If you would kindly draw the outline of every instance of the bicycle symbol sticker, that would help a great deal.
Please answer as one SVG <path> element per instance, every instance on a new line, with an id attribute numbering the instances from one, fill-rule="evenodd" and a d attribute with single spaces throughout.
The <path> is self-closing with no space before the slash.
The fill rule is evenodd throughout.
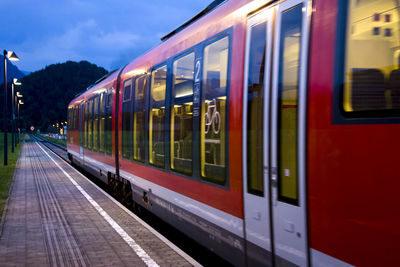
<path id="1" fill-rule="evenodd" d="M 206 103 L 207 107 L 207 111 L 204 115 L 205 131 L 205 135 L 206 133 L 207 135 L 210 130 L 211 127 L 214 133 L 214 134 L 218 134 L 220 130 L 221 119 L 220 118 L 220 114 L 217 109 L 216 103 L 216 99 L 214 99 Z"/>

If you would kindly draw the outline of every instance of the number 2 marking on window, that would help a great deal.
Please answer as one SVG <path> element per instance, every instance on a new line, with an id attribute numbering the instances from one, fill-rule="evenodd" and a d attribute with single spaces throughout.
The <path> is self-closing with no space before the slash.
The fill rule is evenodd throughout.
<path id="1" fill-rule="evenodd" d="M 195 83 L 201 82 L 200 81 L 200 76 L 199 78 L 201 66 L 201 61 L 199 60 L 197 60 L 195 66 Z"/>

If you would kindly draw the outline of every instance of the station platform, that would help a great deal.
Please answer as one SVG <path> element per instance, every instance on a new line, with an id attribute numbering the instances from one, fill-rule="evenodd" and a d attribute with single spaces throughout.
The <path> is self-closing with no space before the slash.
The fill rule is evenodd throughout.
<path id="1" fill-rule="evenodd" d="M 20 158 L 18 161 L 9 198 L 4 213 L 0 230 L 0 266 L 201 266 L 196 261 L 167 240 L 139 218 L 101 190 L 89 180 L 47 148 L 38 142 L 28 142 L 23 144 Z"/>

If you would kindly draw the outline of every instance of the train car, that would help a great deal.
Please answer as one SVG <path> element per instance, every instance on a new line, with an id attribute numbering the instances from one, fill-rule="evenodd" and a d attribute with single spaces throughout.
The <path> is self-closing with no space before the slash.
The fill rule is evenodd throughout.
<path id="1" fill-rule="evenodd" d="M 283 1 L 217 0 L 194 18 L 164 37 L 162 43 L 123 68 L 112 73 L 73 100 L 69 106 L 68 151 L 70 159 L 112 187 L 124 201 L 131 201 L 149 210 L 233 264 L 239 266 L 352 266 L 391 266 L 397 263 L 400 235 L 400 199 L 397 188 L 400 176 L 398 168 L 400 144 L 400 54 L 399 37 L 400 7 L 398 1 L 382 0 L 287 0 Z"/>

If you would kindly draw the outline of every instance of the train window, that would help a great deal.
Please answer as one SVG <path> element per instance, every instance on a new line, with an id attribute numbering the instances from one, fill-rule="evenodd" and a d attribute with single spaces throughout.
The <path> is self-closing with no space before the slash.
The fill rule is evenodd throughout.
<path id="1" fill-rule="evenodd" d="M 99 151 L 104 153 L 104 145 L 105 137 L 104 139 L 105 125 L 105 95 L 103 92 L 100 96 L 100 110 L 99 133 Z"/>
<path id="2" fill-rule="evenodd" d="M 226 174 L 226 111 L 228 72 L 228 59 L 229 41 L 228 37 L 225 37 L 205 46 L 204 51 L 204 60 L 202 84 L 203 90 L 203 95 L 201 107 L 201 137 L 200 141 L 201 159 L 201 174 L 204 179 L 221 184 L 225 184 Z"/>
<path id="3" fill-rule="evenodd" d="M 171 169 L 190 175 L 192 174 L 192 140 L 193 118 L 193 89 L 194 67 L 194 54 L 193 52 L 174 61 L 173 66 L 173 105 L 171 111 L 171 133 L 170 137 L 171 165 Z"/>
<path id="4" fill-rule="evenodd" d="M 111 88 L 107 89 L 108 92 L 109 93 L 105 94 L 106 99 L 105 118 L 106 122 L 105 123 L 105 150 L 106 154 L 111 155 L 112 155 L 112 121 L 113 101 L 113 88 Z"/>
<path id="5" fill-rule="evenodd" d="M 127 102 L 127 101 L 131 100 L 131 89 L 132 81 L 130 80 L 126 80 L 128 81 L 125 81 L 123 92 L 123 102 Z"/>
<path id="6" fill-rule="evenodd" d="M 132 80 L 127 80 L 124 84 L 123 94 L 122 113 L 122 141 L 121 145 L 122 149 L 122 157 L 128 159 L 132 158 L 131 157 L 131 142 L 132 138 L 131 125 L 131 113 L 132 107 L 131 96 L 132 84 Z"/>
<path id="7" fill-rule="evenodd" d="M 90 101 L 89 99 L 89 103 L 88 118 L 89 116 L 88 123 L 88 149 L 93 149 L 93 99 L 91 99 Z"/>
<path id="8" fill-rule="evenodd" d="M 76 107 L 73 107 L 73 129 L 76 129 Z"/>
<path id="9" fill-rule="evenodd" d="M 399 61 L 400 51 L 399 45 L 400 29 L 399 25 L 400 19 L 400 7 L 398 1 L 382 0 L 352 0 L 348 2 L 348 15 L 346 37 L 343 101 L 342 103 L 345 114 L 352 117 L 365 116 L 371 117 L 394 116 L 400 116 L 400 65 Z"/>
<path id="10" fill-rule="evenodd" d="M 75 130 L 78 129 L 78 116 L 79 112 L 78 107 L 77 105 L 74 110 L 74 128 Z"/>
<path id="11" fill-rule="evenodd" d="M 266 38 L 266 22 L 254 25 L 250 30 L 250 49 L 248 73 L 248 86 L 247 109 L 247 182 L 248 192 L 257 195 L 263 196 L 264 192 L 263 155 L 263 145 L 264 97 L 264 78 L 265 60 Z"/>
<path id="12" fill-rule="evenodd" d="M 80 119 L 81 121 L 80 116 L 80 105 L 77 105 L 76 108 L 77 109 L 76 114 L 76 128 L 74 129 L 79 130 L 80 124 Z"/>
<path id="13" fill-rule="evenodd" d="M 135 82 L 134 97 L 134 102 L 133 125 L 133 159 L 139 161 L 144 162 L 145 158 L 145 96 L 146 80 L 146 75 L 136 78 Z"/>
<path id="14" fill-rule="evenodd" d="M 85 102 L 84 113 L 84 148 L 88 148 L 88 128 L 89 122 L 88 124 L 89 116 L 89 103 L 87 102 Z"/>
<path id="15" fill-rule="evenodd" d="M 93 103 L 94 107 L 93 105 L 93 149 L 94 151 L 98 151 L 98 140 L 99 116 L 99 98 L 98 96 L 94 98 Z"/>
<path id="16" fill-rule="evenodd" d="M 164 138 L 165 108 L 166 86 L 166 81 L 167 69 L 166 65 L 165 65 L 152 71 L 151 85 L 150 104 L 149 127 L 149 162 L 154 165 L 160 167 L 165 167 L 164 156 Z"/>
<path id="17" fill-rule="evenodd" d="M 70 108 L 70 113 L 71 125 L 71 129 L 74 129 L 74 108 L 72 108 L 74 107 Z"/>
<path id="18" fill-rule="evenodd" d="M 77 105 L 75 108 L 76 113 L 75 111 L 74 122 L 74 129 L 76 130 L 78 129 L 79 117 L 79 110 Z"/>
<path id="19" fill-rule="evenodd" d="M 278 99 L 278 193 L 278 198 L 283 201 L 294 204 L 298 203 L 298 193 L 297 188 L 298 184 L 297 161 L 297 139 L 298 126 L 297 122 L 298 112 L 298 93 L 299 81 L 300 55 L 302 20 L 302 5 L 298 5 L 282 14 L 280 35 L 279 54 Z"/>
<path id="20" fill-rule="evenodd" d="M 72 107 L 71 110 L 71 118 L 72 122 L 71 125 L 71 129 L 74 129 L 74 107 Z"/>

